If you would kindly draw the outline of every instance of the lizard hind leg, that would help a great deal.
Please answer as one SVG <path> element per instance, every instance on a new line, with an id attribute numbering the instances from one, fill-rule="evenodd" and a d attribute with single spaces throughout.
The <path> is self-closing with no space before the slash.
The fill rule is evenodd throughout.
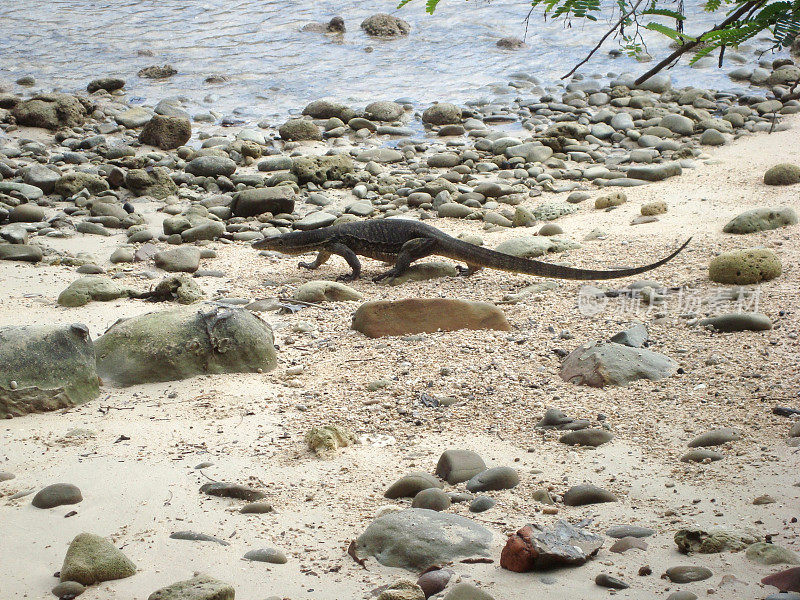
<path id="1" fill-rule="evenodd" d="M 428 238 L 414 238 L 404 243 L 398 255 L 393 268 L 373 278 L 374 283 L 385 279 L 397 277 L 402 274 L 408 269 L 412 262 L 430 255 L 433 253 L 436 247 L 436 240 Z"/>

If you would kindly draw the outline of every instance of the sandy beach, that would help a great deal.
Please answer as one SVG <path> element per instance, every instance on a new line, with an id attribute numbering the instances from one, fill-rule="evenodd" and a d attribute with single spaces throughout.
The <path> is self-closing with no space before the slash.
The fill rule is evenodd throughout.
<path id="1" fill-rule="evenodd" d="M 673 290 L 662 305 L 637 306 L 624 296 L 602 298 L 589 315 L 578 299 L 583 282 L 566 281 L 510 304 L 504 299 L 541 279 L 485 269 L 471 276 L 409 282 L 394 288 L 369 281 L 385 267 L 365 258 L 363 279 L 348 284 L 367 299 L 450 298 L 497 303 L 512 326 L 510 331 L 457 331 L 371 339 L 351 329 L 351 316 L 361 302 L 330 302 L 289 313 L 260 312 L 274 331 L 279 366 L 270 373 L 225 374 L 116 388 L 104 385 L 95 401 L 50 413 L 29 415 L 0 422 L 0 469 L 16 476 L 0 483 L 0 570 L 5 598 L 47 598 L 71 539 L 85 530 L 108 538 L 139 567 L 134 576 L 88 587 L 81 599 L 144 600 L 157 589 L 200 572 L 234 585 L 237 598 L 311 600 L 376 597 L 378 588 L 419 574 L 384 566 L 369 556 L 363 568 L 346 551 L 383 507 L 411 503 L 382 497 L 387 487 L 410 471 L 432 472 L 443 450 L 460 447 L 478 452 L 489 467 L 512 466 L 520 476 L 519 486 L 488 493 L 497 504 L 485 513 L 471 514 L 466 503 L 454 503 L 447 511 L 470 518 L 492 531 L 491 562 L 449 564 L 455 581 L 471 583 L 498 599 L 549 598 L 665 598 L 679 589 L 719 599 L 763 598 L 777 589 L 759 583 L 762 578 L 787 566 L 757 564 L 738 552 L 682 555 L 672 538 L 682 527 L 752 529 L 757 537 L 800 553 L 798 449 L 787 444 L 788 431 L 798 418 L 773 415 L 774 406 L 800 407 L 800 297 L 797 290 L 800 250 L 795 226 L 745 235 L 722 234 L 723 225 L 748 208 L 800 206 L 800 185 L 766 186 L 763 172 L 777 163 L 797 163 L 800 135 L 799 115 L 787 115 L 783 132 L 744 134 L 717 148 L 705 147 L 681 176 L 624 190 L 628 201 L 610 212 L 594 209 L 594 198 L 609 191 L 586 186 L 592 198 L 555 222 L 582 247 L 542 258 L 573 266 L 608 269 L 654 262 L 692 236 L 690 246 L 671 262 L 645 276 Z M 91 303 L 75 308 L 58 305 L 57 295 L 79 277 L 73 266 L 0 261 L 0 326 L 84 323 L 96 339 L 117 320 L 167 308 L 135 298 Z M 614 525 L 638 525 L 654 529 L 646 550 L 610 553 L 611 538 L 585 566 L 535 573 L 513 573 L 499 567 L 500 553 L 508 536 L 528 523 L 549 524 L 589 519 L 588 530 L 601 534 Z M 297 268 L 298 257 L 260 255 L 246 241 L 206 241 L 217 256 L 203 259 L 201 267 L 224 275 L 194 279 L 209 299 L 289 299 L 300 284 L 346 273 L 346 263 L 336 256 L 314 273 Z M 562 357 L 586 342 L 606 339 L 637 321 L 647 325 L 653 350 L 675 359 L 681 369 L 668 378 L 599 389 L 564 382 L 559 375 Z M 709 281 L 708 262 L 721 252 L 754 247 L 771 249 L 781 259 L 782 275 L 757 285 L 744 303 L 712 301 L 725 286 Z M 108 236 L 39 237 L 36 242 L 59 252 L 87 252 L 118 284 L 144 290 L 155 282 L 143 275 L 154 268 L 150 262 L 111 264 L 108 256 L 126 239 L 122 230 Z M 614 440 L 597 448 L 570 447 L 557 441 L 563 432 L 534 427 L 549 407 L 611 430 Z M 738 309 L 766 314 L 774 326 L 768 331 L 717 333 L 690 324 L 693 319 Z M 240 514 L 241 501 L 200 494 L 200 486 L 211 481 L 235 482 L 262 490 L 276 511 L 261 515 Z M 679 461 L 694 436 L 722 426 L 737 429 L 742 438 L 719 447 L 725 459 L 698 464 Z M 303 439 L 310 427 L 336 423 L 355 432 L 362 440 L 325 459 L 313 455 Z M 559 499 L 570 486 L 587 482 L 613 492 L 619 501 L 584 506 L 544 505 L 533 498 L 543 488 Z M 30 505 L 31 496 L 11 496 L 58 482 L 77 484 L 84 498 L 81 503 L 42 511 Z M 520 234 L 519 228 L 486 228 L 481 220 L 438 218 L 432 224 L 452 235 L 478 234 L 489 248 Z M 705 581 L 676 585 L 661 575 L 675 565 L 703 565 L 714 573 Z M 131 201 L 151 231 L 162 229 L 164 203 L 148 198 Z M 278 547 L 289 559 L 285 565 L 242 560 L 248 549 Z M 644 203 L 663 200 L 669 209 L 655 222 L 631 225 Z M 601 572 L 624 580 L 631 588 L 610 592 L 594 584 Z M 169 538 L 184 529 L 211 535 L 230 545 Z M 50 134 L 24 127 L 6 133 L 10 141 L 45 139 Z M 523 202 L 524 208 L 564 199 L 565 194 L 546 191 Z M 326 142 L 301 142 L 300 153 L 322 154 Z M 350 190 L 331 190 L 339 206 L 355 200 Z M 603 282 L 602 289 L 619 290 L 633 279 Z M 605 233 L 600 239 L 585 239 L 595 229 Z M 753 504 L 763 494 L 775 502 Z M 257 172 L 254 164 L 236 173 Z M 465 491 L 462 483 L 444 490 Z M 638 575 L 646 564 L 653 574 Z"/>

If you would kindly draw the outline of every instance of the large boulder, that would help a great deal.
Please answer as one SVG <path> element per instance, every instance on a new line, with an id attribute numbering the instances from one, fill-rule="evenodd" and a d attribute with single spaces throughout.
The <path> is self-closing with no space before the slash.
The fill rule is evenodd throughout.
<path id="1" fill-rule="evenodd" d="M 95 355 L 88 329 L 82 324 L 67 325 L 21 326 L 0 327 L 0 363 L 3 367 L 0 371 L 0 419 L 36 412 L 50 411 L 79 404 L 95 398 L 99 393 L 99 382 L 95 368 Z"/>
<path id="2" fill-rule="evenodd" d="M 493 304 L 481 302 L 472 302 L 463 300 L 438 298 L 428 299 L 411 298 L 397 301 L 373 301 L 362 304 L 356 311 L 352 320 L 352 328 L 370 337 L 378 337 L 463 329 L 490 329 L 506 331 L 511 328 L 503 312 Z"/>
<path id="3" fill-rule="evenodd" d="M 129 559 L 107 539 L 90 533 L 81 533 L 72 540 L 66 554 L 60 573 L 60 582 L 73 581 L 86 585 L 130 577 L 136 573 L 136 565 Z"/>
<path id="4" fill-rule="evenodd" d="M 725 284 L 748 285 L 770 280 L 779 276 L 782 271 L 782 265 L 777 256 L 770 249 L 752 248 L 722 253 L 712 259 L 709 265 L 709 277 L 712 281 Z"/>
<path id="5" fill-rule="evenodd" d="M 671 375 L 677 370 L 677 364 L 668 357 L 650 350 L 635 348 L 612 342 L 599 341 L 590 343 L 577 348 L 566 357 L 561 367 L 560 374 L 562 379 L 572 383 L 594 387 L 603 387 L 607 385 L 623 385 L 641 379 L 658 380 Z"/>
<path id="6" fill-rule="evenodd" d="M 318 126 L 308 119 L 290 119 L 279 127 L 279 134 L 282 139 L 289 141 L 318 141 L 322 140 L 322 132 Z"/>
<path id="7" fill-rule="evenodd" d="M 173 194 L 177 194 L 178 188 L 170 176 L 168 170 L 162 167 L 149 167 L 145 169 L 133 169 L 127 172 L 124 179 L 125 187 L 138 196 L 149 196 L 159 199 L 163 199 Z"/>
<path id="8" fill-rule="evenodd" d="M 744 234 L 775 229 L 786 226 L 793 225 L 798 223 L 797 215 L 793 209 L 789 207 L 780 207 L 778 208 L 758 208 L 746 211 L 740 214 L 726 224 L 723 229 L 724 233 Z"/>
<path id="9" fill-rule="evenodd" d="M 411 508 L 382 516 L 374 520 L 357 540 L 356 549 L 358 553 L 374 556 L 382 565 L 413 570 L 423 570 L 433 565 L 442 564 L 462 558 L 488 556 L 492 539 L 492 533 L 477 523 L 465 517 L 426 509 Z"/>
<path id="10" fill-rule="evenodd" d="M 87 106 L 77 97 L 66 94 L 56 93 L 38 95 L 31 99 L 20 102 L 13 108 L 12 113 L 20 125 L 56 130 L 63 127 L 74 127 L 83 125 L 87 115 Z"/>
<path id="11" fill-rule="evenodd" d="M 177 582 L 153 592 L 147 600 L 235 600 L 235 590 L 231 585 L 202 574 L 198 574 L 191 579 Z"/>
<path id="12" fill-rule="evenodd" d="M 385 13 L 379 13 L 366 18 L 361 24 L 361 29 L 369 35 L 377 37 L 396 37 L 408 35 L 411 29 L 409 23 L 402 19 Z"/>
<path id="13" fill-rule="evenodd" d="M 189 120 L 183 117 L 167 116 L 155 114 L 144 126 L 139 136 L 139 141 L 143 144 L 154 146 L 164 150 L 174 149 L 186 144 L 191 137 L 191 124 Z"/>
<path id="14" fill-rule="evenodd" d="M 97 369 L 104 381 L 123 386 L 141 383 L 178 380 L 203 374 L 218 373 L 270 371 L 276 366 L 276 354 L 271 327 L 247 310 L 205 306 L 199 307 L 189 306 L 156 312 L 118 321 L 96 341 Z"/>
<path id="15" fill-rule="evenodd" d="M 297 178 L 301 184 L 311 182 L 318 185 L 321 185 L 328 181 L 341 181 L 345 174 L 353 172 L 354 168 L 353 160 L 350 156 L 342 154 L 331 155 L 312 157 L 298 157 L 293 160 L 291 171 Z"/>
<path id="16" fill-rule="evenodd" d="M 292 213 L 294 209 L 296 194 L 290 186 L 282 185 L 280 186 L 244 190 L 235 194 L 231 207 L 233 215 L 239 217 L 251 217 L 269 212 L 275 215 L 283 213 Z"/>

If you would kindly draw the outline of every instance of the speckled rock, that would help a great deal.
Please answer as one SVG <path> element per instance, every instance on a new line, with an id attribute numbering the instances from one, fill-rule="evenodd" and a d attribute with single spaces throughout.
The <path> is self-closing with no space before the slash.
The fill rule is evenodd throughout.
<path id="1" fill-rule="evenodd" d="M 147 600 L 235 600 L 235 590 L 231 585 L 202 574 L 188 580 L 180 581 L 155 591 L 149 596 Z"/>
<path id="2" fill-rule="evenodd" d="M 742 213 L 727 223 L 722 230 L 726 233 L 745 234 L 761 231 L 765 231 L 792 225 L 799 223 L 797 215 L 793 209 L 789 207 L 780 207 L 778 208 L 758 208 L 746 211 Z"/>
<path id="3" fill-rule="evenodd" d="M 779 276 L 782 270 L 781 263 L 777 256 L 771 250 L 759 248 L 739 250 L 723 253 L 713 258 L 709 265 L 709 278 L 713 281 L 719 283 L 742 285 L 748 285 L 770 280 Z"/>
<path id="4" fill-rule="evenodd" d="M 789 185 L 800 183 L 800 166 L 787 163 L 782 163 L 772 167 L 765 172 L 764 179 L 765 184 L 774 186 Z"/>

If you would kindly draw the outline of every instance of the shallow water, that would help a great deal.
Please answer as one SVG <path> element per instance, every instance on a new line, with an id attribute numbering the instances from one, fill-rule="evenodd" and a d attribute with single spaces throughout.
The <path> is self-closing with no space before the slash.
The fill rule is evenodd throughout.
<path id="1" fill-rule="evenodd" d="M 532 16 L 526 37 L 524 21 L 530 6 L 523 0 L 444 0 L 434 16 L 425 15 L 423 0 L 418 0 L 396 12 L 396 0 L 376 2 L 272 0 L 31 0 L 0 2 L 0 81 L 13 81 L 23 75 L 33 75 L 43 89 L 82 90 L 90 79 L 112 73 L 126 78 L 128 93 L 149 104 L 168 96 L 183 95 L 200 105 L 250 118 L 284 114 L 320 97 L 334 98 L 358 105 L 377 99 L 409 98 L 421 104 L 437 100 L 463 101 L 501 95 L 511 73 L 523 71 L 552 84 L 584 55 L 608 27 L 602 22 L 576 27 L 565 33 L 562 22 L 544 21 L 538 13 Z M 380 11 L 395 13 L 411 23 L 413 32 L 407 38 L 385 41 L 367 37 L 358 26 L 365 17 Z M 736 89 L 724 73 L 739 65 L 729 63 L 721 70 L 714 68 L 692 69 L 684 64 L 672 70 L 678 84 Z M 611 40 L 581 72 L 586 74 L 629 71 L 640 72 L 647 67 L 626 56 L 611 59 L 606 52 L 618 46 Z M 341 38 L 300 31 L 301 26 L 312 21 L 326 21 L 336 14 L 344 17 L 348 31 Z M 145 66 L 169 63 L 175 66 L 180 74 L 159 83 L 137 77 L 136 72 Z M 525 37 L 530 48 L 519 51 L 500 50 L 494 42 L 507 35 Z M 667 39 L 653 34 L 647 47 L 654 56 L 664 55 Z M 210 74 L 226 74 L 231 80 L 223 84 L 208 84 L 203 81 Z M 704 15 L 697 26 L 713 23 L 711 16 Z M 138 56 L 138 50 L 151 50 L 155 56 Z M 518 90 L 506 89 L 512 97 L 522 95 Z"/>

